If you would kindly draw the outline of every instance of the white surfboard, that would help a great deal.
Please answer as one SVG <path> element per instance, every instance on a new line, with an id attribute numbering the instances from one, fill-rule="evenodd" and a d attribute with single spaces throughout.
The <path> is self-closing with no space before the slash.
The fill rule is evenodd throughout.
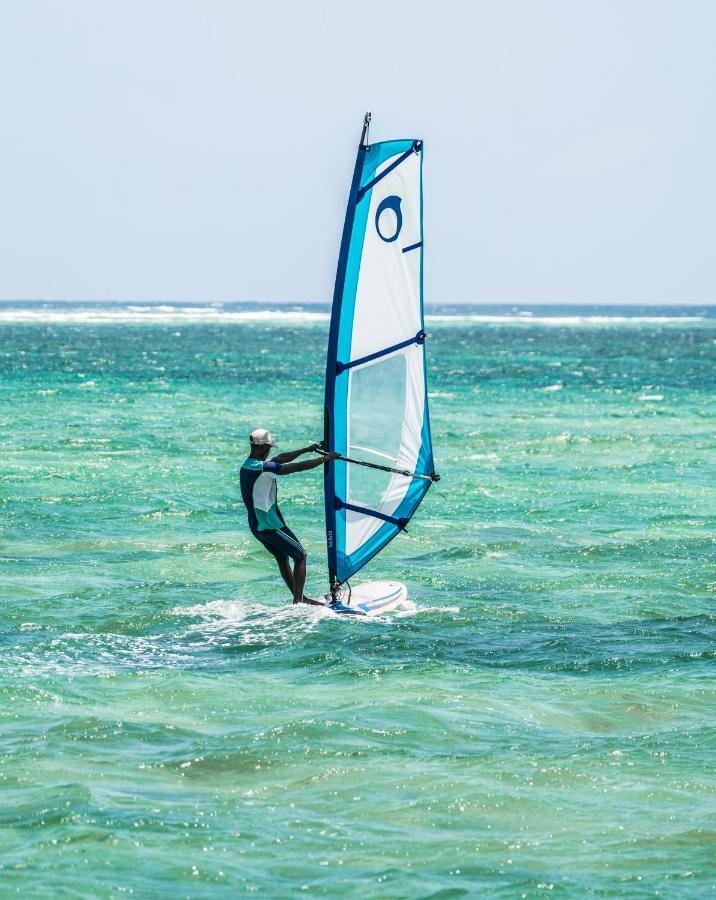
<path id="1" fill-rule="evenodd" d="M 405 585 L 396 581 L 372 581 L 357 586 L 350 591 L 350 596 L 343 596 L 341 602 L 330 607 L 335 613 L 369 616 L 374 616 L 388 613 L 406 601 L 408 596 L 408 591 Z M 330 596 L 326 599 L 330 600 Z"/>

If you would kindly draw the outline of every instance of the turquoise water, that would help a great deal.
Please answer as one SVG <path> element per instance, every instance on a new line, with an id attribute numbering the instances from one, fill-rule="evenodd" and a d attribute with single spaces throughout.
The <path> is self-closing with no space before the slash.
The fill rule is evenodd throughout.
<path id="1" fill-rule="evenodd" d="M 366 572 L 367 577 L 398 577 L 408 583 L 418 611 L 371 623 L 293 608 L 267 554 L 248 536 L 236 481 L 249 430 L 270 427 L 286 449 L 320 438 L 326 308 L 288 310 L 95 307 L 16 304 L 0 309 L 0 501 L 0 692 L 0 894 L 57 897 L 304 895 L 340 897 L 697 896 L 716 890 L 716 790 L 714 705 L 716 468 L 716 322 L 710 311 L 635 311 L 540 311 L 526 318 L 510 310 L 438 310 L 430 322 L 432 417 L 440 482 L 411 525 Z M 282 510 L 309 550 L 309 588 L 318 594 L 325 582 L 320 474 L 312 472 L 281 481 Z"/>

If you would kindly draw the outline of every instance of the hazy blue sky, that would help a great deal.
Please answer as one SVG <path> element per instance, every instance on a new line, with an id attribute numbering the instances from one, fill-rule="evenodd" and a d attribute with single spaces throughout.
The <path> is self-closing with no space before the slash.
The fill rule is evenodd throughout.
<path id="1" fill-rule="evenodd" d="M 344 208 L 363 112 L 373 110 L 372 138 L 421 137 L 425 139 L 426 243 L 426 300 L 437 302 L 716 302 L 716 52 L 716 3 L 711 0 L 567 0 L 470 2 L 385 0 L 358 3 L 129 0 L 0 0 L 0 298 L 233 299 L 328 299 L 331 293 Z"/>

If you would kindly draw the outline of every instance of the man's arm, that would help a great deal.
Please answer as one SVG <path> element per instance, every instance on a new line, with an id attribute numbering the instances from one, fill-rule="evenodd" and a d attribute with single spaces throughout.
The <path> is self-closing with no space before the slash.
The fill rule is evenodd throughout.
<path id="1" fill-rule="evenodd" d="M 298 450 L 281 453 L 271 458 L 271 461 L 281 465 L 291 463 L 300 456 L 309 453 L 314 452 L 321 446 L 317 442 L 307 447 Z"/>
<path id="2" fill-rule="evenodd" d="M 277 475 L 285 475 L 305 471 L 316 468 L 322 464 L 326 464 L 330 461 L 339 457 L 338 453 L 328 453 L 325 456 L 296 463 L 281 463 L 279 470 L 274 473 Z"/>

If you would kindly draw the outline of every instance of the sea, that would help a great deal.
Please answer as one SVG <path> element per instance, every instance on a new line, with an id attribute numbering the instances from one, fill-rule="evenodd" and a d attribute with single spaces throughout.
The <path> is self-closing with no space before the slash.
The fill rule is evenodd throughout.
<path id="1" fill-rule="evenodd" d="M 359 620 L 292 605 L 272 560 L 248 532 L 237 479 L 251 429 L 269 427 L 284 450 L 321 440 L 328 304 L 0 303 L 0 896 L 87 898 L 333 897 L 337 898 L 700 897 L 716 892 L 716 309 L 708 307 L 428 307 L 427 313 L 429 385 L 436 465 L 441 477 L 406 530 L 355 579 L 395 578 L 408 584 L 413 605 L 379 619 Z M 309 551 L 308 590 L 317 596 L 327 589 L 321 476 L 318 469 L 280 481 L 280 508 Z"/>

